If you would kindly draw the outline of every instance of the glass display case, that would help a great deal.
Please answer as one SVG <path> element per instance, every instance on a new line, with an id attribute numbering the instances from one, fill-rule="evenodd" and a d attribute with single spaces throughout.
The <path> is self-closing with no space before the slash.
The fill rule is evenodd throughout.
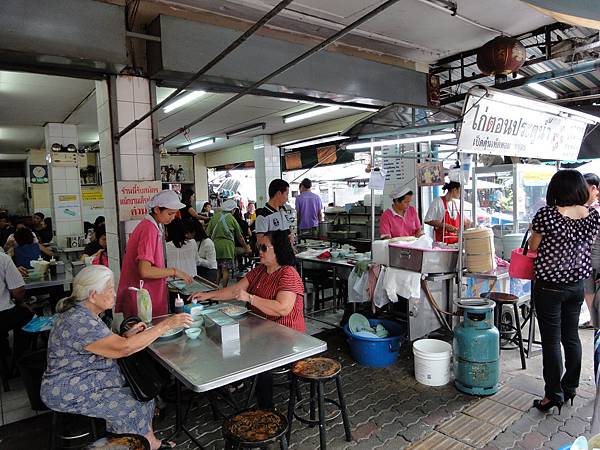
<path id="1" fill-rule="evenodd" d="M 547 187 L 551 178 L 556 171 L 556 167 L 551 165 L 531 164 L 508 164 L 486 167 L 475 168 L 473 173 L 471 191 L 468 198 L 477 206 L 476 224 L 487 226 L 499 225 L 516 234 L 523 227 L 518 224 L 528 224 L 540 207 L 545 206 L 545 200 Z"/>
<path id="2" fill-rule="evenodd" d="M 546 205 L 546 190 L 551 178 L 557 169 L 554 165 L 528 164 L 506 164 L 486 167 L 479 167 L 474 169 L 470 191 L 466 197 L 471 203 L 476 205 L 477 210 L 475 225 L 491 227 L 494 234 L 494 243 L 496 255 L 509 261 L 512 249 L 518 247 L 533 217 L 539 208 Z"/>

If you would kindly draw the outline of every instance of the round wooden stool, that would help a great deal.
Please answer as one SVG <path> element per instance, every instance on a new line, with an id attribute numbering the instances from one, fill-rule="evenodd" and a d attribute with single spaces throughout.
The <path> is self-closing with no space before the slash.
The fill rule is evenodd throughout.
<path id="1" fill-rule="evenodd" d="M 121 434 L 119 435 L 108 436 L 98 440 L 84 448 L 84 450 L 125 450 L 123 449 L 132 450 L 150 450 L 150 445 L 147 439 L 143 436 L 132 434 Z"/>
<path id="2" fill-rule="evenodd" d="M 272 411 L 250 409 L 239 413 L 224 421 L 222 428 L 223 436 L 225 440 L 225 450 L 239 449 L 264 448 L 279 440 L 281 450 L 288 450 L 286 435 L 288 427 L 288 422 L 285 416 L 276 412 Z"/>
<path id="3" fill-rule="evenodd" d="M 342 416 L 346 440 L 350 442 L 352 438 L 345 400 L 343 394 L 340 377 L 341 365 L 338 361 L 324 357 L 314 357 L 296 362 L 292 366 L 292 378 L 290 388 L 290 398 L 288 406 L 288 419 L 289 425 L 287 433 L 288 442 L 290 440 L 293 417 L 301 422 L 312 426 L 319 425 L 320 449 L 326 450 L 326 434 L 325 425 L 326 421 L 335 419 L 341 414 Z M 296 403 L 296 398 L 295 394 L 299 380 L 310 383 L 310 397 Z M 324 398 L 324 383 L 335 378 L 339 402 L 328 398 Z M 301 416 L 296 412 L 296 408 L 307 402 L 310 406 L 310 419 Z M 329 417 L 325 418 L 325 403 L 333 404 L 338 408 L 337 412 Z M 318 419 L 314 416 L 318 405 Z"/>
<path id="4" fill-rule="evenodd" d="M 490 292 L 480 295 L 483 297 L 493 301 L 496 303 L 494 314 L 495 320 L 495 325 L 499 332 L 500 340 L 504 340 L 517 346 L 515 347 L 502 347 L 502 342 L 500 342 L 500 350 L 509 350 L 519 348 L 522 367 L 524 371 L 526 368 L 526 362 L 522 334 L 521 325 L 518 308 L 519 297 L 512 294 L 500 292 Z M 504 305 L 513 305 L 514 323 L 508 322 L 502 320 Z"/>

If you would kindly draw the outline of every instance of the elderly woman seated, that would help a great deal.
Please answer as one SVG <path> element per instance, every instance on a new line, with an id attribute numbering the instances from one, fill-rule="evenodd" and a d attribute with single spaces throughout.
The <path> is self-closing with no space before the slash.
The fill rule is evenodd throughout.
<path id="1" fill-rule="evenodd" d="M 41 396 L 46 405 L 54 411 L 73 413 L 105 419 L 108 431 L 114 433 L 130 433 L 142 435 L 149 441 L 152 450 L 173 448 L 175 443 L 158 440 L 153 432 L 152 423 L 154 412 L 154 401 L 140 402 L 134 398 L 117 363 L 116 359 L 130 355 L 145 348 L 166 332 L 174 328 L 191 326 L 192 318 L 187 314 L 173 315 L 152 328 L 146 329 L 144 324 L 140 323 L 131 328 L 125 337 L 114 334 L 99 318 L 100 313 L 113 307 L 115 297 L 113 273 L 106 266 L 90 266 L 83 269 L 73 280 L 73 294 L 58 303 L 57 310 L 60 314 L 51 331 L 48 346 L 48 365 L 42 381 Z"/>
<path id="2" fill-rule="evenodd" d="M 251 271 L 241 280 L 234 285 L 215 291 L 206 293 L 200 292 L 194 294 L 189 298 L 201 300 L 214 300 L 219 301 L 235 299 L 248 302 L 250 309 L 259 315 L 300 332 L 305 332 L 305 323 L 303 313 L 303 297 L 304 289 L 301 277 L 296 270 L 294 253 L 289 240 L 288 235 L 285 231 L 271 231 L 261 237 L 258 247 L 261 264 Z M 259 407 L 265 409 L 272 409 L 273 405 L 272 384 L 272 376 L 268 373 L 260 375 L 256 386 L 257 400 Z"/>

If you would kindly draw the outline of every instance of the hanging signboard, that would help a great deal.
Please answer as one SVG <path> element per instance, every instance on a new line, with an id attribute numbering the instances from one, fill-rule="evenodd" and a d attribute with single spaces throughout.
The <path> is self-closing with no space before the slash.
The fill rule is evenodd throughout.
<path id="1" fill-rule="evenodd" d="M 558 160 L 569 160 L 576 159 L 588 124 L 597 123 L 600 118 L 574 110 L 497 91 L 489 90 L 487 94 L 469 94 L 466 100 L 462 125 L 458 142 L 458 147 L 461 152 Z"/>
<path id="2" fill-rule="evenodd" d="M 153 196 L 162 190 L 162 185 L 161 181 L 142 181 L 132 182 L 124 181 L 117 183 L 117 197 L 119 212 L 119 217 L 120 221 L 137 220 L 142 219 L 147 213 L 146 205 Z"/>

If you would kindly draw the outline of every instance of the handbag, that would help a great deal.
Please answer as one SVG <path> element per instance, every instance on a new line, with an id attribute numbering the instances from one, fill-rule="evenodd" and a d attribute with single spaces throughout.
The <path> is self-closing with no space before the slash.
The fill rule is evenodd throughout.
<path id="1" fill-rule="evenodd" d="M 535 279 L 534 261 L 537 256 L 537 252 L 528 250 L 528 232 L 526 232 L 520 247 L 512 250 L 509 268 L 509 275 L 511 278 L 515 278 L 531 280 Z"/>
<path id="2" fill-rule="evenodd" d="M 159 394 L 168 378 L 164 373 L 162 369 L 145 348 L 135 353 L 126 357 L 120 358 L 117 361 L 123 375 L 132 391 L 134 398 L 142 402 L 147 402 L 153 399 Z M 122 335 L 133 325 L 141 321 L 140 317 L 132 316 L 123 321 L 120 328 L 120 335 Z"/>

